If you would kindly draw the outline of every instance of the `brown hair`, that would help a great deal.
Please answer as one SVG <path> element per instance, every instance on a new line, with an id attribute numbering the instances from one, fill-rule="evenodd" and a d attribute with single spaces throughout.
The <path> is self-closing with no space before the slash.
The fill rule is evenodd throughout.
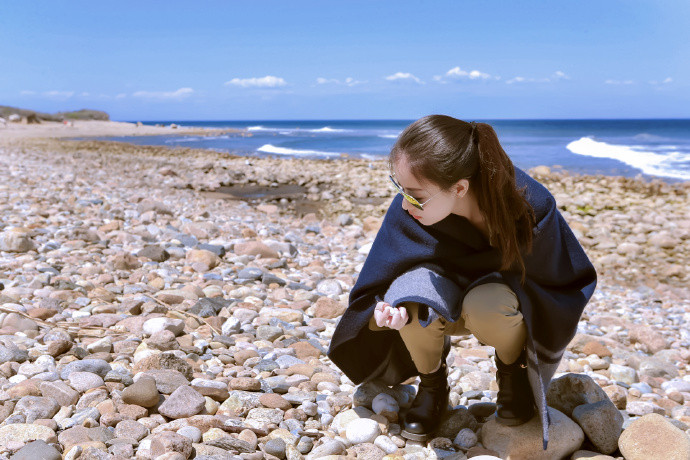
<path id="1" fill-rule="evenodd" d="M 468 179 L 473 193 L 486 220 L 491 233 L 491 241 L 501 252 L 502 257 L 500 270 L 508 270 L 514 267 L 521 271 L 523 284 L 525 279 L 525 267 L 521 249 L 531 252 L 532 244 L 532 230 L 535 221 L 533 209 L 523 194 L 524 190 L 517 190 L 515 182 L 515 171 L 512 162 L 503 149 L 492 126 L 485 123 L 470 123 L 443 115 L 429 115 L 414 122 L 403 131 L 390 152 L 390 165 L 395 163 L 404 154 L 413 176 L 435 183 L 444 190 L 448 190 L 461 179 Z"/>

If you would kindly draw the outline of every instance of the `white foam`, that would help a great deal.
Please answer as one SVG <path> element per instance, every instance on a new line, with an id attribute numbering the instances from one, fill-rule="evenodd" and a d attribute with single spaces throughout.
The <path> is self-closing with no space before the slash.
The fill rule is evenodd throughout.
<path id="1" fill-rule="evenodd" d="M 377 161 L 382 159 L 386 157 L 385 155 L 377 155 L 364 153 L 360 155 L 362 157 L 360 158 L 366 159 L 372 161 Z"/>
<path id="2" fill-rule="evenodd" d="M 335 152 L 329 152 L 313 150 L 307 150 L 293 149 L 281 147 L 274 146 L 270 144 L 266 144 L 257 149 L 257 151 L 265 153 L 277 154 L 284 155 L 313 155 L 334 156 L 338 156 L 342 154 Z"/>
<path id="3" fill-rule="evenodd" d="M 174 138 L 165 140 L 165 143 L 173 143 L 192 142 L 200 140 L 202 140 L 198 137 L 183 137 L 179 138 Z"/>
<path id="4" fill-rule="evenodd" d="M 679 169 L 677 165 L 682 164 L 687 168 L 690 163 L 690 153 L 684 153 L 676 151 L 662 154 L 644 150 L 635 150 L 642 147 L 638 146 L 614 145 L 595 140 L 589 137 L 584 137 L 570 143 L 565 147 L 572 152 L 579 155 L 594 157 L 614 159 L 641 170 L 646 174 L 686 180 L 690 180 L 690 171 Z"/>
<path id="5" fill-rule="evenodd" d="M 278 132 L 281 134 L 290 134 L 303 132 L 314 133 L 332 133 L 345 132 L 349 132 L 352 130 L 344 129 L 338 129 L 327 126 L 320 128 L 315 129 L 295 128 L 270 128 L 259 125 L 260 126 L 250 126 L 245 129 L 251 132 L 257 131 Z"/>
<path id="6" fill-rule="evenodd" d="M 337 129 L 331 128 L 328 126 L 326 126 L 318 129 L 305 130 L 307 131 L 316 133 L 323 132 L 329 133 L 327 132 L 347 132 L 351 130 L 341 129 Z"/>

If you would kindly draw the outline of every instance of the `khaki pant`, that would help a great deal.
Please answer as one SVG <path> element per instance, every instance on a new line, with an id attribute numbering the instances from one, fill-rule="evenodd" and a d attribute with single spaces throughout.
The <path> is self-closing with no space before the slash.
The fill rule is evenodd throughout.
<path id="1" fill-rule="evenodd" d="M 412 321 L 399 331 L 417 369 L 421 373 L 430 373 L 439 366 L 442 355 L 445 335 L 464 335 L 473 334 L 480 342 L 494 347 L 499 358 L 506 364 L 514 362 L 520 354 L 526 338 L 526 328 L 516 295 L 508 286 L 502 283 L 489 283 L 475 287 L 468 292 L 463 300 L 461 318 L 456 322 L 450 323 L 441 317 L 426 327 L 420 325 L 418 319 L 419 304 L 412 302 L 403 303 Z M 369 323 L 369 329 L 376 331 L 387 329 L 377 326 L 373 315 Z"/>

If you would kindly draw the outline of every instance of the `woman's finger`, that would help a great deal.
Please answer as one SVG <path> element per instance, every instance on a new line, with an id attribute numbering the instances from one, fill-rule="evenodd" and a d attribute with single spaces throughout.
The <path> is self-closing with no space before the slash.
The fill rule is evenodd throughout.
<path id="1" fill-rule="evenodd" d="M 403 323 L 403 326 L 406 325 L 408 320 L 409 320 L 409 316 L 407 311 L 405 307 L 400 307 L 401 313 L 401 319 Z"/>
<path id="2" fill-rule="evenodd" d="M 389 327 L 397 330 L 397 326 L 399 322 L 400 314 L 397 308 L 392 308 L 390 312 L 389 319 Z"/>
<path id="3" fill-rule="evenodd" d="M 377 326 L 381 327 L 385 327 L 387 322 L 387 319 L 388 315 L 382 310 L 375 310 L 374 315 Z"/>

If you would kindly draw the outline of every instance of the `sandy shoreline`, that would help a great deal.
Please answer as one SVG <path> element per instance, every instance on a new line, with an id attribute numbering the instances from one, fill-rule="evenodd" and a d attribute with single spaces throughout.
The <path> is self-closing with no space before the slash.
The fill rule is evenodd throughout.
<path id="1" fill-rule="evenodd" d="M 8 136 L 0 129 L 0 253 L 0 356 L 0 459 L 5 459 L 34 439 L 42 439 L 59 454 L 95 458 L 154 458 L 174 448 L 186 458 L 316 458 L 327 455 L 428 459 L 452 454 L 459 460 L 484 452 L 506 457 L 504 439 L 513 439 L 516 457 L 539 458 L 518 453 L 520 446 L 541 446 L 541 430 L 526 426 L 504 434 L 483 412 L 496 398 L 492 350 L 471 337 L 455 337 L 449 361 L 452 409 L 438 438 L 424 447 L 402 439 L 397 417 L 411 404 L 412 384 L 389 389 L 373 385 L 356 387 L 324 356 L 329 340 L 393 194 L 387 182 L 385 161 L 345 160 L 334 170 L 332 161 L 241 157 L 205 150 L 132 145 L 118 142 L 65 140 L 46 129 Z M 530 173 L 552 192 L 563 215 L 594 264 L 599 276 L 598 287 L 560 366 L 558 377 L 584 379 L 590 394 L 608 401 L 622 423 L 598 420 L 599 432 L 583 434 L 572 412 L 557 401 L 580 399 L 565 386 L 548 403 L 573 423 L 561 425 L 551 439 L 576 439 L 558 452 L 597 451 L 619 460 L 639 428 L 654 433 L 661 425 L 649 416 L 663 414 L 663 428 L 685 437 L 690 430 L 690 202 L 690 183 L 673 184 L 622 177 L 572 175 L 537 167 Z M 374 430 L 361 440 L 345 428 L 361 422 Z M 388 410 L 374 414 L 373 396 L 385 393 Z M 81 131 L 108 136 L 91 125 Z M 606 437 L 606 445 L 593 443 L 590 438 Z M 663 459 L 662 446 L 653 446 Z"/>
<path id="2" fill-rule="evenodd" d="M 0 125 L 0 141 L 5 140 L 35 138 L 58 138 L 81 137 L 103 137 L 157 135 L 217 135 L 234 132 L 240 132 L 242 130 L 182 127 L 173 128 L 169 125 L 164 127 L 145 125 L 139 126 L 135 123 L 111 121 L 81 120 L 74 120 L 67 124 L 56 122 L 45 121 L 39 124 L 30 124 L 8 123 L 4 126 Z"/>

